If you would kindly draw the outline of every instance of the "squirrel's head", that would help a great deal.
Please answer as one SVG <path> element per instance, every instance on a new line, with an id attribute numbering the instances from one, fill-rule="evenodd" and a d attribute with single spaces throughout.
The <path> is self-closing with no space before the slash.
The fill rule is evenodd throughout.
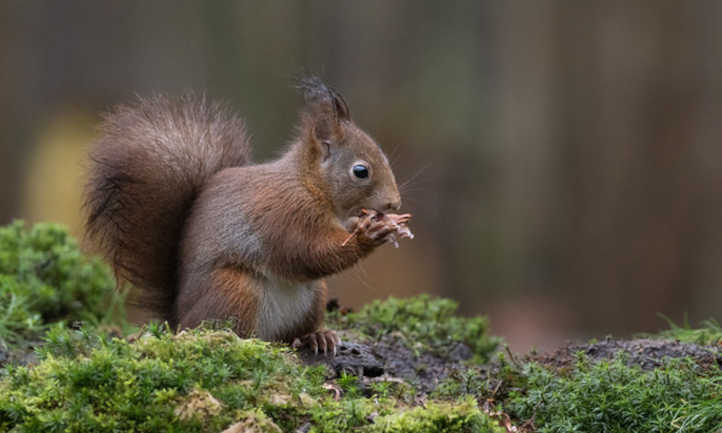
<path id="1" fill-rule="evenodd" d="M 306 102 L 306 106 L 302 112 L 301 133 L 302 144 L 310 156 L 307 162 L 311 165 L 310 169 L 316 172 L 324 190 L 329 194 L 338 217 L 344 222 L 353 217 L 362 215 L 361 209 L 372 209 L 382 213 L 399 210 L 401 206 L 401 197 L 387 157 L 375 141 L 352 122 L 347 104 L 339 93 L 327 86 L 318 77 L 310 77 L 299 81 L 299 88 L 303 91 Z"/>

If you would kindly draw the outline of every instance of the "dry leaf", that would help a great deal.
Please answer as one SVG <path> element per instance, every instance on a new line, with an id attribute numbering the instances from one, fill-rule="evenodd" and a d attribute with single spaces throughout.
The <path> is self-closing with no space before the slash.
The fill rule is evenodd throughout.
<path id="1" fill-rule="evenodd" d="M 193 418 L 205 419 L 219 414 L 222 408 L 222 404 L 207 391 L 201 390 L 193 390 L 190 394 L 183 399 L 179 406 L 175 409 L 174 413 L 180 420 L 187 420 Z"/>

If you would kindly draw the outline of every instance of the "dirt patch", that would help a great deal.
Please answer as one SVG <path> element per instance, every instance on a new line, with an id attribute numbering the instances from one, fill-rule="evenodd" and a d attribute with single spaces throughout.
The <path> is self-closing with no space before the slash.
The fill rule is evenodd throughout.
<path id="1" fill-rule="evenodd" d="M 43 343 L 41 342 L 30 342 L 22 345 L 11 350 L 1 347 L 0 348 L 0 369 L 10 364 L 21 365 L 28 365 L 37 363 L 37 356 L 34 350 Z"/>
<path id="2" fill-rule="evenodd" d="M 356 375 L 360 380 L 362 386 L 366 387 L 377 378 L 382 376 L 386 379 L 402 379 L 412 385 L 420 393 L 425 394 L 435 389 L 442 380 L 457 371 L 462 371 L 468 368 L 464 362 L 472 357 L 472 351 L 463 343 L 455 343 L 439 353 L 415 353 L 407 348 L 401 339 L 392 335 L 385 336 L 379 341 L 372 344 L 357 343 L 350 341 L 351 337 L 341 330 L 337 333 L 342 340 L 335 357 L 314 354 L 308 349 L 301 350 L 298 356 L 307 364 L 326 364 L 335 379 L 344 372 Z"/>
<path id="3" fill-rule="evenodd" d="M 577 353 L 583 353 L 592 360 L 610 360 L 620 353 L 625 353 L 627 357 L 627 364 L 640 366 L 643 370 L 650 370 L 660 367 L 666 358 L 691 358 L 701 365 L 722 367 L 722 348 L 718 346 L 705 346 L 671 340 L 642 339 L 624 340 L 607 339 L 603 341 L 589 344 L 570 344 L 553 352 L 537 355 L 530 355 L 527 359 L 558 368 L 565 368 L 573 366 L 577 359 Z"/>

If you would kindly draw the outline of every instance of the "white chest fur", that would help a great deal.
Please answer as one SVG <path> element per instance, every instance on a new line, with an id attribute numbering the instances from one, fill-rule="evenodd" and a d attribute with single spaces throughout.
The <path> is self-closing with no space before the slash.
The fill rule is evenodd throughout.
<path id="1" fill-rule="evenodd" d="M 297 283 L 270 280 L 266 283 L 260 300 L 256 318 L 256 337 L 266 340 L 274 340 L 295 328 L 306 318 L 313 306 L 314 297 L 313 282 Z"/>

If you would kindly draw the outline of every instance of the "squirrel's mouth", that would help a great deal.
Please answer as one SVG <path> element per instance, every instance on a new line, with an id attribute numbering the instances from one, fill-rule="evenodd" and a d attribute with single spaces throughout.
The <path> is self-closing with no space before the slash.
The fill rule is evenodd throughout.
<path id="1" fill-rule="evenodd" d="M 368 212 L 376 214 L 381 214 L 374 209 L 363 207 L 357 207 L 359 208 L 354 208 L 349 211 L 343 216 L 339 218 L 342 225 L 346 230 L 350 231 L 354 229 L 360 219 L 366 217 Z"/>
<path id="2" fill-rule="evenodd" d="M 351 217 L 361 218 L 365 218 L 371 215 L 375 217 L 379 217 L 384 215 L 384 212 L 381 211 L 374 208 L 368 207 L 361 207 L 350 213 Z"/>

